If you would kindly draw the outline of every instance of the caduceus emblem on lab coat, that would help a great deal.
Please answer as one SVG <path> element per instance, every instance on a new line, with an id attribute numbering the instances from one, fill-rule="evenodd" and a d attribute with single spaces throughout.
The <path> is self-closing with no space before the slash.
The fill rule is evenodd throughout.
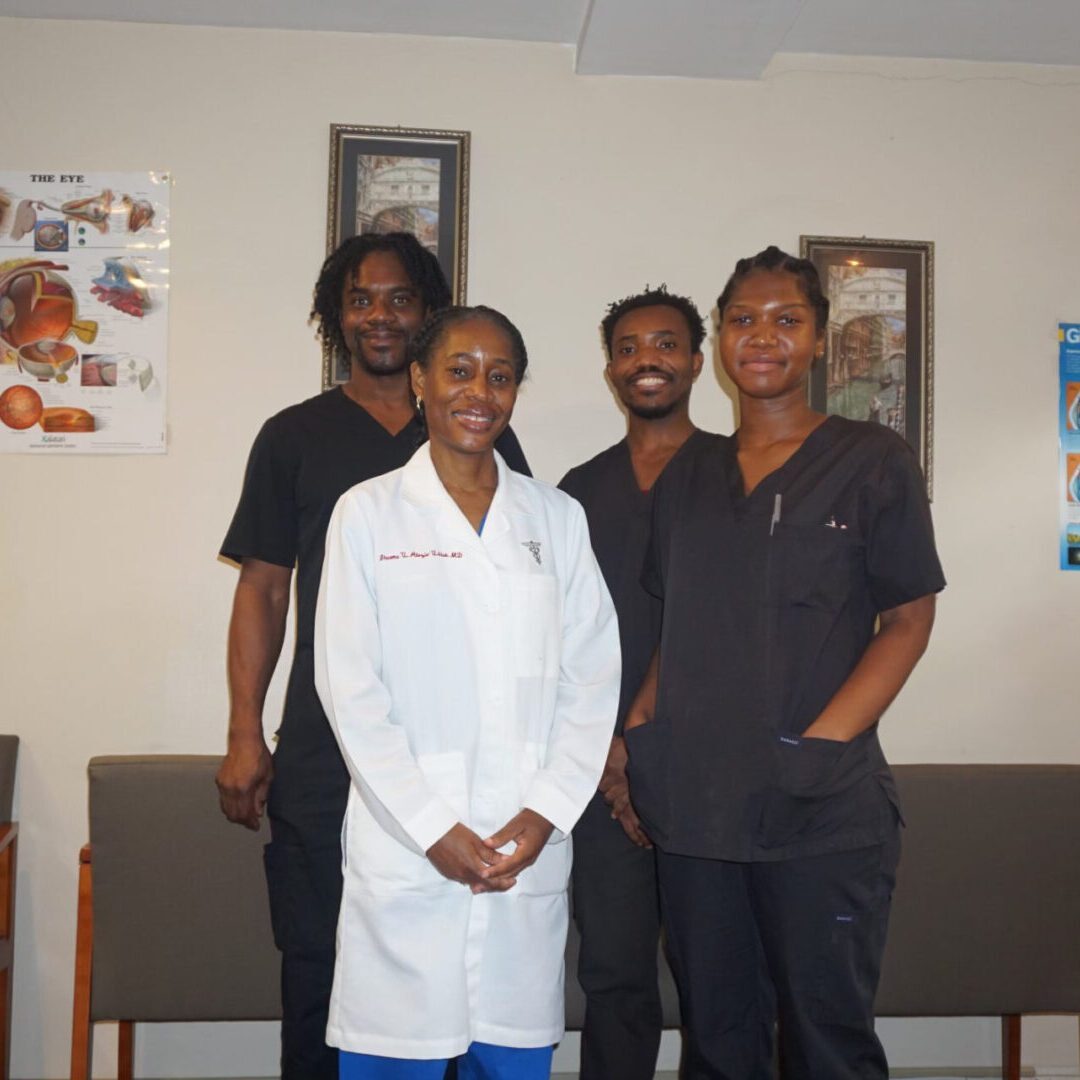
<path id="1" fill-rule="evenodd" d="M 534 558 L 538 565 L 542 565 L 541 553 L 541 545 L 539 541 L 532 540 L 522 541 L 522 546 L 527 548 Z"/>

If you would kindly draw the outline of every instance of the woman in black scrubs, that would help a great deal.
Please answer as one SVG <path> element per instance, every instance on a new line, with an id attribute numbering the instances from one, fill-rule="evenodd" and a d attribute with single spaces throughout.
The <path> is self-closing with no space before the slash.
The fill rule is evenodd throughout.
<path id="1" fill-rule="evenodd" d="M 923 479 L 908 444 L 881 425 L 819 414 L 807 405 L 808 372 L 824 352 L 829 305 L 812 264 L 772 247 L 739 263 L 718 300 L 720 361 L 738 391 L 740 424 L 733 439 L 711 441 L 669 465 L 656 488 L 652 542 L 643 580 L 665 602 L 660 650 L 626 723 L 632 799 L 657 848 L 664 915 L 688 1030 L 686 1079 L 765 1080 L 772 1075 L 773 1030 L 778 1019 L 786 1080 L 886 1080 L 887 1062 L 873 1028 L 873 1007 L 899 850 L 899 811 L 893 781 L 878 741 L 877 722 L 926 650 L 938 591 L 943 588 Z"/>

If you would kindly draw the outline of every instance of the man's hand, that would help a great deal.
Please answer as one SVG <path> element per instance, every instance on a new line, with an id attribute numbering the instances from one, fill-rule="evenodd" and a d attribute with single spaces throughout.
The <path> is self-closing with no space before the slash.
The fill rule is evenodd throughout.
<path id="1" fill-rule="evenodd" d="M 256 736 L 230 736 L 227 754 L 218 771 L 216 778 L 221 809 L 229 820 L 257 831 L 267 800 L 268 790 L 273 774 L 271 755 L 261 734 Z"/>
<path id="2" fill-rule="evenodd" d="M 457 823 L 425 853 L 432 864 L 445 878 L 468 886 L 475 895 L 482 892 L 507 891 L 517 882 L 514 874 L 501 874 L 497 880 L 489 880 L 486 875 L 496 867 L 508 861 L 506 856 L 495 850 L 464 824 Z"/>
<path id="3" fill-rule="evenodd" d="M 611 809 L 611 817 L 619 822 L 629 839 L 640 847 L 652 847 L 651 842 L 645 832 L 631 803 L 626 766 L 628 758 L 624 739 L 620 736 L 615 736 L 612 740 L 599 785 L 599 790 L 605 801 Z"/>
<path id="4" fill-rule="evenodd" d="M 493 886 L 509 878 L 516 880 L 518 874 L 535 862 L 553 831 L 553 824 L 533 810 L 523 809 L 517 814 L 500 830 L 483 842 L 493 852 L 509 843 L 515 844 L 515 851 L 511 854 L 499 856 L 504 860 L 496 865 L 489 866 L 484 873 L 485 880 Z"/>
<path id="5" fill-rule="evenodd" d="M 273 773 L 271 758 L 263 733 L 262 714 L 266 694 L 284 637 L 291 579 L 291 569 L 245 557 L 237 585 L 229 631 L 227 662 L 230 692 L 230 714 L 226 756 L 216 777 L 222 811 L 229 820 L 257 831 Z"/>
<path id="6" fill-rule="evenodd" d="M 624 740 L 620 735 L 612 738 L 608 753 L 598 787 L 606 802 L 612 806 L 619 792 L 627 786 L 626 766 L 628 758 Z"/>
<path id="7" fill-rule="evenodd" d="M 642 848 L 652 848 L 652 843 L 635 811 L 631 801 L 627 799 L 619 809 L 613 809 L 612 816 L 619 822 L 627 836 L 633 843 Z"/>
<path id="8" fill-rule="evenodd" d="M 631 803 L 626 767 L 628 758 L 624 739 L 617 735 L 612 740 L 598 789 L 611 810 L 611 817 L 619 822 L 629 839 L 639 846 L 648 848 L 652 845 Z"/>

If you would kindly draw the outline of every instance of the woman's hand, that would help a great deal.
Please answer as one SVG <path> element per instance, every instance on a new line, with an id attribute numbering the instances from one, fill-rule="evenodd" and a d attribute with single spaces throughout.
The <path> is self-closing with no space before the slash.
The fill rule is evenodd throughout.
<path id="1" fill-rule="evenodd" d="M 508 878 L 515 880 L 519 873 L 534 863 L 553 832 L 553 824 L 533 810 L 523 809 L 517 814 L 500 830 L 483 842 L 502 861 L 488 866 L 483 873 L 484 881 L 493 888 L 510 888 L 501 884 Z M 513 842 L 517 846 L 513 853 L 504 855 L 495 850 Z"/>
<path id="2" fill-rule="evenodd" d="M 432 864 L 445 878 L 468 886 L 473 893 L 508 890 L 516 883 L 516 876 L 504 872 L 497 880 L 488 880 L 484 875 L 499 865 L 508 861 L 508 857 L 496 851 L 465 825 L 457 823 L 425 853 Z"/>

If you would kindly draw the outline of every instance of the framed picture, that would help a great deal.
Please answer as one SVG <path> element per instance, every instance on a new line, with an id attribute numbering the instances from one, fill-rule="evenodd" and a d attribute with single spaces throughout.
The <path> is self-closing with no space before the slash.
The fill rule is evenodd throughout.
<path id="1" fill-rule="evenodd" d="M 327 253 L 332 253 L 343 240 L 362 233 L 412 232 L 437 256 L 451 287 L 455 303 L 466 302 L 469 162 L 469 132 L 342 125 L 331 125 L 328 210 L 327 215 Z M 349 374 L 349 357 L 333 356 L 324 348 L 323 389 L 347 381 Z"/>
<path id="2" fill-rule="evenodd" d="M 882 423 L 905 437 L 917 454 L 931 492 L 933 397 L 933 242 L 811 236 L 800 237 L 800 254 L 814 262 L 830 302 L 826 357 L 814 367 L 810 382 L 810 404 L 821 412 Z"/>

